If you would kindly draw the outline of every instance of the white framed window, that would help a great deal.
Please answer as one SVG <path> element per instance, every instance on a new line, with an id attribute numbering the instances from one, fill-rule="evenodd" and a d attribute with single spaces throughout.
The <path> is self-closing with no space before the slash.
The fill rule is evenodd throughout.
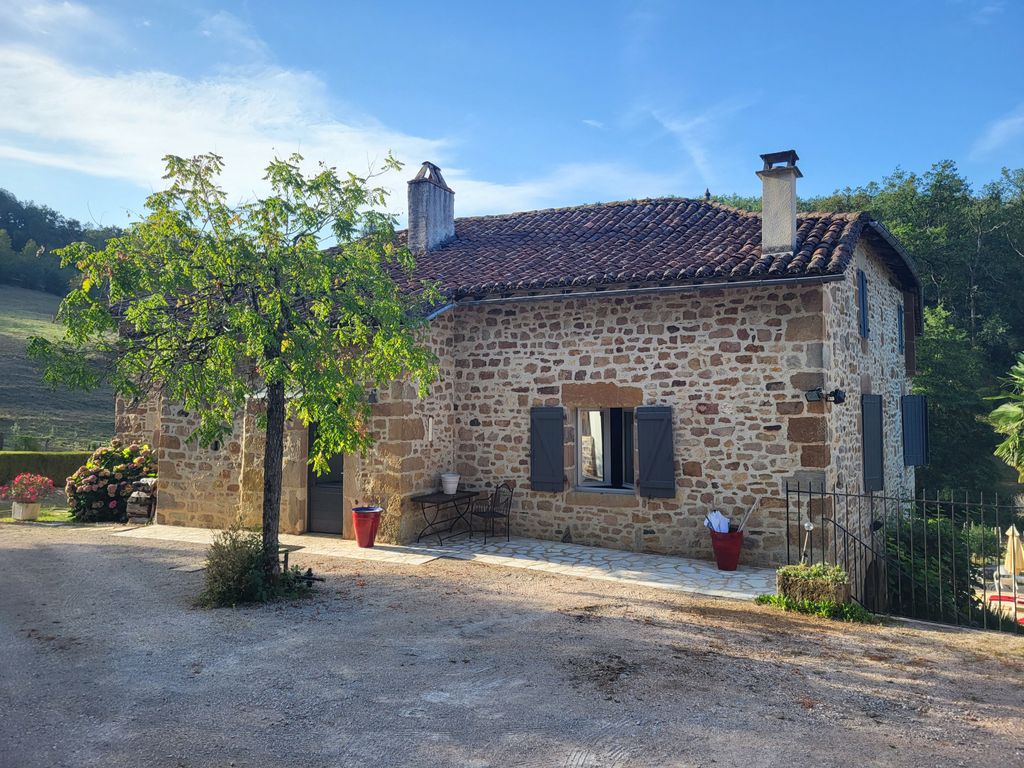
<path id="1" fill-rule="evenodd" d="M 635 484 L 634 450 L 635 442 L 635 415 L 632 408 L 598 408 L 582 407 L 577 410 L 577 438 L 576 443 L 577 487 L 589 489 L 622 490 L 633 489 Z"/>

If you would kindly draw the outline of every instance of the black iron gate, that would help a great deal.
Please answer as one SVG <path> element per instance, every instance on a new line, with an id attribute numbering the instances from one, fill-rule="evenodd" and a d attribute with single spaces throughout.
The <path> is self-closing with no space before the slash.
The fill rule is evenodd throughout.
<path id="1" fill-rule="evenodd" d="M 963 493 L 922 491 L 910 497 L 882 493 L 855 494 L 837 490 L 827 491 L 821 484 L 793 483 L 786 485 L 787 562 L 822 562 L 841 566 L 849 573 L 853 597 L 871 611 L 949 624 L 1024 633 L 1024 568 L 1015 534 L 1022 521 L 1022 507 L 1016 500 Z"/>

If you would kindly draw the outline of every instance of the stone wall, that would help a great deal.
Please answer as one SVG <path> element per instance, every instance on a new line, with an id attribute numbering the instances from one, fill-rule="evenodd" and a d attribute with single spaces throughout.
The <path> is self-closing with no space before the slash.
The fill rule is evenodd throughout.
<path id="1" fill-rule="evenodd" d="M 120 398 L 115 405 L 117 433 L 122 440 L 148 443 L 154 447 L 158 463 L 158 503 L 156 521 L 162 524 L 223 528 L 229 526 L 240 514 L 244 524 L 258 526 L 261 519 L 263 434 L 256 425 L 262 403 L 255 402 L 238 417 L 230 435 L 205 448 L 188 439 L 198 424 L 195 416 L 155 396 L 132 408 Z M 294 422 L 286 425 L 284 479 L 282 496 L 281 531 L 300 534 L 306 530 L 306 464 L 300 457 L 306 454 L 306 429 Z"/>
<path id="2" fill-rule="evenodd" d="M 803 391 L 823 381 L 823 341 L 822 286 L 695 291 L 647 296 L 584 298 L 455 309 L 457 468 L 471 486 L 488 487 L 508 478 L 517 485 L 513 533 L 628 549 L 710 556 L 710 542 L 702 523 L 704 513 L 717 506 L 729 515 L 739 515 L 760 497 L 763 503 L 748 526 L 748 562 L 775 560 L 786 542 L 782 481 L 805 471 L 823 471 L 829 461 L 828 431 L 822 403 L 805 403 Z M 632 407 L 640 405 L 672 405 L 678 494 L 675 499 L 650 499 L 629 493 L 576 490 L 576 409 L 583 406 Z M 566 410 L 565 440 L 566 490 L 560 493 L 535 492 L 529 488 L 529 410 L 534 405 L 562 405 Z"/>
<path id="3" fill-rule="evenodd" d="M 378 442 L 363 456 L 346 454 L 344 494 L 346 510 L 358 501 L 373 501 L 385 507 L 378 538 L 386 542 L 403 542 L 413 539 L 424 524 L 419 511 L 408 499 L 412 496 L 439 488 L 439 475 L 454 468 L 456 452 L 455 364 L 452 315 L 446 314 L 434 319 L 425 340 L 438 357 L 439 379 L 431 386 L 428 398 L 419 399 L 415 385 L 408 382 L 394 382 L 388 391 L 379 393 L 379 402 L 373 406 L 370 427 Z"/>
<path id="4" fill-rule="evenodd" d="M 387 543 L 412 540 L 424 522 L 408 498 L 437 488 L 440 472 L 457 469 L 468 486 L 486 489 L 508 479 L 516 485 L 512 533 L 620 548 L 711 557 L 710 544 L 701 519 L 712 507 L 737 517 L 758 499 L 762 503 L 748 525 L 744 562 L 777 563 L 786 557 L 785 482 L 798 479 L 857 492 L 861 489 L 860 392 L 879 392 L 885 397 L 886 489 L 912 488 L 913 472 L 902 467 L 899 398 L 909 387 L 896 339 L 896 308 L 903 297 L 885 267 L 865 246 L 859 246 L 854 265 L 843 280 L 819 285 L 693 290 L 638 296 L 612 296 L 459 307 L 434 319 L 426 339 L 439 356 L 440 377 L 426 399 L 419 399 L 412 383 L 398 382 L 379 394 L 368 426 L 379 442 L 363 456 L 345 456 L 344 508 L 361 501 L 380 501 L 387 507 L 379 537 Z M 195 420 L 162 403 L 129 410 L 119 403 L 118 432 L 133 439 L 155 432 L 160 471 L 160 522 L 225 527 L 239 512 L 253 524 L 260 519 L 263 445 L 255 406 L 239 416 L 234 432 L 217 451 L 184 444 Z M 648 499 L 633 493 L 576 489 L 576 409 L 583 407 L 634 407 L 642 405 L 672 405 L 677 494 L 670 499 Z M 530 407 L 540 405 L 563 405 L 566 488 L 558 493 L 532 491 L 529 481 Z M 282 531 L 305 531 L 307 431 L 299 424 L 288 425 Z M 872 337 L 864 342 L 857 334 L 856 268 L 869 274 Z M 805 400 L 805 391 L 818 387 L 846 389 L 849 400 L 841 406 Z"/>
<path id="5" fill-rule="evenodd" d="M 863 455 L 861 439 L 860 396 L 864 394 L 880 394 L 883 402 L 883 423 L 885 486 L 885 495 L 904 495 L 914 493 L 914 468 L 903 466 L 901 396 L 910 393 L 910 379 L 907 374 L 905 358 L 898 345 L 898 313 L 904 296 L 894 277 L 868 245 L 860 244 L 857 248 L 846 280 L 829 284 L 826 290 L 826 325 L 828 332 L 827 389 L 840 388 L 847 392 L 847 404 L 831 408 L 829 441 L 834 455 L 828 474 L 829 485 L 841 491 L 857 494 L 863 493 Z M 865 272 L 868 286 L 869 338 L 863 339 L 859 334 L 856 272 L 859 268 Z M 911 327 L 904 330 L 908 337 L 915 332 Z"/>

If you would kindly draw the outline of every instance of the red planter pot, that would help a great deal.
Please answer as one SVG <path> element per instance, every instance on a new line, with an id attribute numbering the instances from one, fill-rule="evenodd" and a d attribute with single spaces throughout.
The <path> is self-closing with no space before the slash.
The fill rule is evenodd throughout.
<path id="1" fill-rule="evenodd" d="M 364 548 L 374 547 L 375 540 L 379 527 L 382 510 L 380 507 L 354 507 L 352 511 L 357 546 Z"/>
<path id="2" fill-rule="evenodd" d="M 743 531 L 732 531 L 725 533 L 710 531 L 713 550 L 718 568 L 724 571 L 735 571 L 737 568 L 743 541 Z"/>

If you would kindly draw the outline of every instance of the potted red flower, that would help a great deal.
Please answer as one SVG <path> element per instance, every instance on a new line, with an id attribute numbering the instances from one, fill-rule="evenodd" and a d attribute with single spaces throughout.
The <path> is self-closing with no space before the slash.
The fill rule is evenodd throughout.
<path id="1" fill-rule="evenodd" d="M 12 516 L 14 520 L 28 521 L 37 519 L 40 507 L 40 498 L 51 492 L 53 488 L 53 482 L 50 478 L 29 473 L 22 473 L 15 477 L 9 485 L 0 486 L 0 499 L 12 500 Z"/>

